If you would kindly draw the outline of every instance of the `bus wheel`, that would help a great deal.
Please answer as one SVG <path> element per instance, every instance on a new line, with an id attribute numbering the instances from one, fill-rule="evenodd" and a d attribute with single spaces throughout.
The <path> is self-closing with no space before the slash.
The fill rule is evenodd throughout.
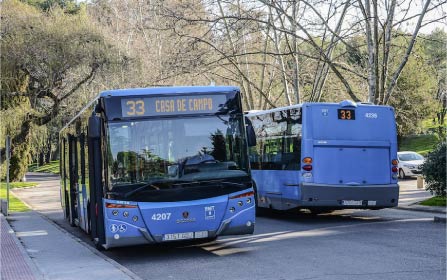
<path id="1" fill-rule="evenodd" d="M 308 209 L 312 215 L 325 214 L 326 214 L 330 213 L 334 211 L 333 209 L 316 208 L 311 208 L 313 209 Z"/>
<path id="2" fill-rule="evenodd" d="M 399 178 L 401 179 L 405 179 L 406 177 L 405 173 L 404 173 L 403 169 L 399 169 Z"/>
<path id="3" fill-rule="evenodd" d="M 103 251 L 107 250 L 102 246 L 103 245 L 98 242 L 94 241 L 95 247 L 98 251 Z"/>

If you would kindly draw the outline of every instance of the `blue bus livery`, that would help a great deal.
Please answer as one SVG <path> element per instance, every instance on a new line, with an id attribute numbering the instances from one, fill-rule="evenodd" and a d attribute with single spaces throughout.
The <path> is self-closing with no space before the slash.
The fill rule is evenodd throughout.
<path id="1" fill-rule="evenodd" d="M 122 246 L 194 239 L 211 240 L 221 235 L 252 234 L 255 222 L 254 191 L 249 170 L 247 139 L 239 89 L 235 87 L 167 87 L 155 88 L 113 90 L 103 92 L 62 129 L 60 133 L 61 163 L 61 200 L 65 216 L 73 226 L 78 226 L 91 235 L 96 245 L 100 249 Z"/>
<path id="2" fill-rule="evenodd" d="M 257 145 L 250 148 L 250 159 L 252 175 L 257 191 L 258 207 L 285 210 L 293 208 L 308 209 L 315 213 L 347 208 L 360 208 L 377 209 L 398 206 L 399 187 L 397 182 L 398 172 L 396 129 L 393 108 L 389 107 L 343 101 L 339 104 L 331 103 L 306 103 L 263 111 L 253 111 L 246 114 L 255 130 Z"/>

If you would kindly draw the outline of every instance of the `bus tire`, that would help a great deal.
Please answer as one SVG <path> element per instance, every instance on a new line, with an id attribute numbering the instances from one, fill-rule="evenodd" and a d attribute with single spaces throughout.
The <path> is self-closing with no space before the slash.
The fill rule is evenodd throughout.
<path id="1" fill-rule="evenodd" d="M 95 248 L 99 251 L 105 251 L 106 249 L 102 246 L 103 244 L 98 243 L 100 242 L 95 242 Z"/>
<path id="2" fill-rule="evenodd" d="M 253 183 L 254 194 L 255 208 L 255 215 L 258 216 L 262 216 L 266 214 L 267 210 L 266 208 L 260 207 L 258 205 L 258 193 L 257 188 L 254 182 Z"/>
<path id="3" fill-rule="evenodd" d="M 330 213 L 334 211 L 333 209 L 317 208 L 310 208 L 312 209 L 308 209 L 312 215 L 325 214 L 326 214 Z"/>

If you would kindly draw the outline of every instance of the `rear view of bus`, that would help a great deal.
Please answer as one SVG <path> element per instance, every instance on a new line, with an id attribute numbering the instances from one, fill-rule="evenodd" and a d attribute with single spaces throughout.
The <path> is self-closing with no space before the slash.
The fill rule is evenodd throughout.
<path id="1" fill-rule="evenodd" d="M 357 208 L 378 209 L 398 205 L 399 188 L 397 182 L 398 172 L 396 127 L 393 108 L 386 106 L 380 106 L 344 101 L 340 103 L 307 103 L 248 114 L 256 133 L 257 145 L 251 149 L 250 157 L 253 177 L 258 193 L 258 207 L 282 210 L 297 208 L 309 209 L 318 213 L 330 210 L 349 208 Z"/>
<path id="2" fill-rule="evenodd" d="M 380 208 L 397 206 L 399 191 L 397 183 L 397 149 L 396 126 L 394 116 L 394 111 L 391 107 L 360 104 L 345 101 L 338 104 L 323 104 L 316 103 L 303 105 L 303 123 L 302 139 L 301 201 L 304 206 L 337 208 Z"/>
<path id="3" fill-rule="evenodd" d="M 88 130 L 88 145 L 78 145 L 80 152 L 71 148 L 64 158 L 71 171 L 70 182 L 63 187 L 66 211 L 69 220 L 91 234 L 98 247 L 103 248 L 184 240 L 214 240 L 217 236 L 253 233 L 255 221 L 254 193 L 249 169 L 247 144 L 239 89 L 234 87 L 169 87 L 159 88 L 114 90 L 101 93 L 93 114 L 88 119 L 82 116 L 60 133 L 63 139 L 68 134 L 69 147 L 77 147 L 76 143 L 86 139 L 84 133 Z M 89 155 L 87 173 L 77 173 L 77 164 L 71 165 L 72 162 L 82 161 L 85 154 Z"/>

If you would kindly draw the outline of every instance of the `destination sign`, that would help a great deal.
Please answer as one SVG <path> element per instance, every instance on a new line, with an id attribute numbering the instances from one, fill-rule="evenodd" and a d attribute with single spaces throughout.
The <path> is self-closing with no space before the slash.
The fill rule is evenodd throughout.
<path id="1" fill-rule="evenodd" d="M 194 96 L 181 96 L 159 97 L 127 98 L 121 99 L 122 117 L 136 117 L 147 116 L 168 115 L 188 114 L 217 113 L 225 104 L 227 100 L 226 95 L 196 95 Z"/>

